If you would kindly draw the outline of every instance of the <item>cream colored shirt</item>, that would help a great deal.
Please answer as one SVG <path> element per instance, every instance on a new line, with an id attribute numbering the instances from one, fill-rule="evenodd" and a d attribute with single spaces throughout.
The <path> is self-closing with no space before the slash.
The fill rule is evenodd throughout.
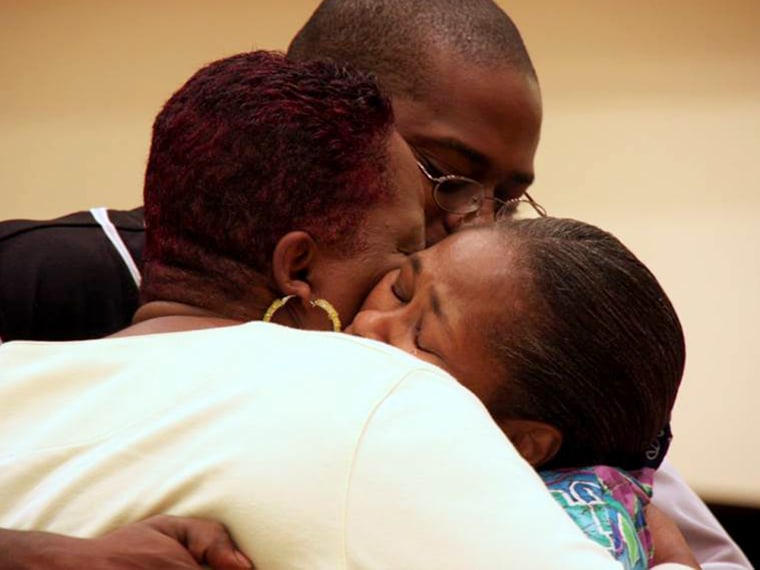
<path id="1" fill-rule="evenodd" d="M 0 527 L 44 530 L 89 537 L 157 513 L 210 517 L 223 521 L 259 569 L 525 569 L 574 568 L 586 570 L 618 568 L 617 563 L 577 529 L 490 419 L 479 401 L 444 372 L 390 347 L 340 334 L 303 332 L 261 322 L 221 329 L 65 343 L 10 342 L 0 347 Z"/>

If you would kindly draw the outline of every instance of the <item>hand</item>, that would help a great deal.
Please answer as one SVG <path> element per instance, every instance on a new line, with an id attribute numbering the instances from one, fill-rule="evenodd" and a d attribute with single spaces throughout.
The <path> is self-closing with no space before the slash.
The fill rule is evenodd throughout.
<path id="1" fill-rule="evenodd" d="M 0 570 L 77 570 L 84 568 L 91 570 L 200 570 L 203 564 L 209 565 L 215 570 L 248 570 L 253 568 L 252 564 L 234 545 L 224 526 L 218 523 L 194 518 L 184 518 L 160 515 L 124 527 L 96 539 L 80 539 L 39 532 L 0 531 L 0 551 L 4 552 L 0 565 Z"/>
<path id="2" fill-rule="evenodd" d="M 678 563 L 699 570 L 701 568 L 684 537 L 673 521 L 654 505 L 650 504 L 646 507 L 645 515 L 647 523 L 654 545 L 654 558 L 652 562 L 652 567 L 666 563 Z"/>

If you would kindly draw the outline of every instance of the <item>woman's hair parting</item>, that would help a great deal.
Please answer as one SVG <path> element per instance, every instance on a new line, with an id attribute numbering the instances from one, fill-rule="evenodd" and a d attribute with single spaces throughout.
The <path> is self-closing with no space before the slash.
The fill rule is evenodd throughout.
<path id="1" fill-rule="evenodd" d="M 153 286 L 165 287 L 178 267 L 186 274 L 213 276 L 234 295 L 237 285 L 233 282 L 241 267 L 266 274 L 275 244 L 286 233 L 294 228 L 309 232 L 317 242 L 336 247 L 336 251 L 349 255 L 362 245 L 361 224 L 372 205 L 391 199 L 395 191 L 386 184 L 388 142 L 393 126 L 392 106 L 371 76 L 347 66 L 324 62 L 295 63 L 276 53 L 258 51 L 237 55 L 211 63 L 197 72 L 169 99 L 155 120 L 144 189 L 146 229 L 146 275 L 142 299 L 150 300 Z"/>
<path id="2" fill-rule="evenodd" d="M 555 457 L 544 468 L 605 464 L 633 470 L 645 466 L 647 450 L 667 425 L 684 369 L 685 351 L 683 331 L 672 304 L 651 272 L 615 237 L 591 225 L 568 219 L 545 218 L 497 223 L 494 227 L 526 276 L 524 286 L 530 301 L 518 327 L 491 332 L 493 347 L 506 366 L 508 379 L 492 410 L 495 416 L 539 420 L 553 425 L 563 433 L 563 444 Z"/>

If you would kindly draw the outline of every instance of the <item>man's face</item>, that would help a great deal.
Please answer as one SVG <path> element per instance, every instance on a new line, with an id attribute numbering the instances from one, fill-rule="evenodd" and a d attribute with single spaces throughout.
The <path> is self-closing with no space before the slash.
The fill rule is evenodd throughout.
<path id="1" fill-rule="evenodd" d="M 533 79 L 514 69 L 473 66 L 457 55 L 441 54 L 437 59 L 429 92 L 419 99 L 396 97 L 393 101 L 397 128 L 422 164 L 432 175 L 454 174 L 475 179 L 485 186 L 487 197 L 495 197 L 504 201 L 521 196 L 532 183 L 534 176 L 533 162 L 540 136 L 542 112 L 539 87 Z M 432 245 L 465 223 L 484 222 L 493 219 L 494 209 L 492 200 L 486 200 L 478 213 L 465 216 L 446 213 L 437 206 L 432 195 L 433 184 L 428 183 L 425 189 L 426 244 Z"/>

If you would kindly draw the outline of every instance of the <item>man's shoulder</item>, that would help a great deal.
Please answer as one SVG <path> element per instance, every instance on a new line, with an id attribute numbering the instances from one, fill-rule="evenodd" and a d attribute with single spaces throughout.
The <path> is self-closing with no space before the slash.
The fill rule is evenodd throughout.
<path id="1" fill-rule="evenodd" d="M 134 277 L 101 225 L 89 210 L 49 220 L 14 220 L 0 221 L 0 335 L 7 339 L 60 339 L 93 338 L 109 334 L 128 324 L 138 300 Z M 142 208 L 124 211 L 108 210 L 108 218 L 134 261 L 139 268 L 144 241 Z"/>
<path id="2" fill-rule="evenodd" d="M 30 239 L 49 232 L 58 232 L 67 228 L 76 229 L 94 228 L 99 230 L 100 226 L 89 210 L 85 210 L 50 219 L 13 219 L 0 221 L 0 243 L 23 237 Z M 143 208 L 139 207 L 129 210 L 108 210 L 109 219 L 119 231 L 143 231 L 144 223 Z"/>
<path id="3" fill-rule="evenodd" d="M 20 219 L 0 221 L 0 263 L 3 273 L 14 273 L 17 281 L 27 281 L 30 288 L 42 280 L 61 280 L 67 285 L 93 278 L 120 281 L 123 262 L 104 232 L 102 227 L 90 211 L 83 211 L 48 220 L 38 220 Z M 108 210 L 108 218 L 122 238 L 133 258 L 140 260 L 144 239 L 142 208 L 131 210 Z M 130 279 L 125 268 L 122 272 Z"/>

